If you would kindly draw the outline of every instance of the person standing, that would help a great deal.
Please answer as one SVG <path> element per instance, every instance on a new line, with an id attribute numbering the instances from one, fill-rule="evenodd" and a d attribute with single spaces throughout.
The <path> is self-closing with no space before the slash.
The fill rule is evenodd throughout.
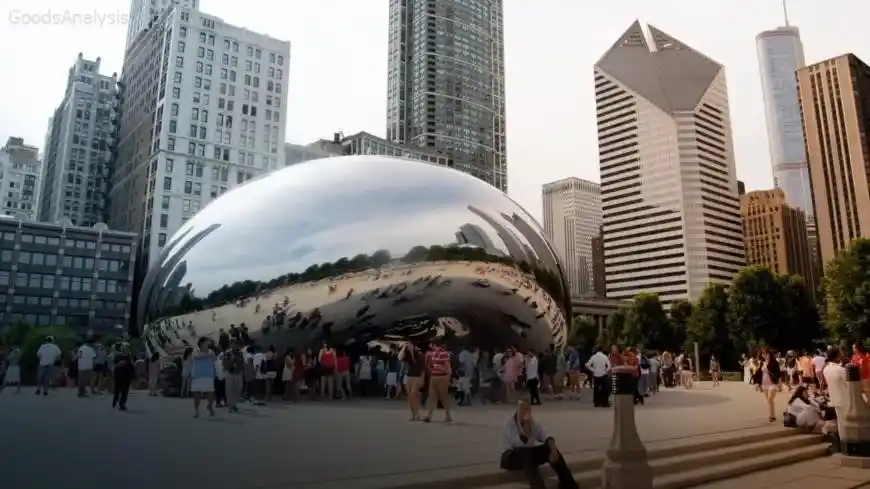
<path id="1" fill-rule="evenodd" d="M 134 360 L 131 354 L 129 344 L 123 343 L 120 348 L 120 351 L 113 355 L 114 366 L 113 371 L 113 396 L 112 407 L 123 411 L 127 410 L 126 405 L 132 381 L 135 375 L 134 364 Z"/>
<path id="2" fill-rule="evenodd" d="M 160 355 L 156 351 L 150 356 L 148 367 L 148 378 L 149 396 L 157 396 L 159 392 L 160 364 Z"/>
<path id="3" fill-rule="evenodd" d="M 21 351 L 17 346 L 13 346 L 5 358 L 5 375 L 3 379 L 3 385 L 8 386 L 15 386 L 15 393 L 20 395 L 21 389 L 21 382 L 20 367 Z"/>
<path id="4" fill-rule="evenodd" d="M 531 405 L 541 405 L 540 394 L 540 383 L 539 360 L 535 351 L 530 349 L 526 355 L 525 364 L 525 369 L 526 387 L 529 394 L 529 401 Z"/>
<path id="5" fill-rule="evenodd" d="M 223 407 L 227 405 L 226 386 L 226 376 L 223 367 L 223 358 L 225 351 L 220 353 L 216 353 L 215 364 L 215 378 L 214 382 L 215 392 L 215 402 L 218 407 Z"/>
<path id="6" fill-rule="evenodd" d="M 597 347 L 595 352 L 586 363 L 586 367 L 591 373 L 593 380 L 593 403 L 594 407 L 609 407 L 609 375 L 611 368 L 611 364 L 608 356 L 604 354 L 602 348 Z"/>
<path id="7" fill-rule="evenodd" d="M 460 405 L 471 405 L 473 381 L 477 363 L 477 355 L 474 346 L 467 346 L 459 353 L 458 360 L 460 371 L 460 376 L 459 383 L 461 391 L 461 398 Z"/>
<path id="8" fill-rule="evenodd" d="M 48 336 L 40 347 L 37 352 L 37 356 L 39 364 L 38 370 L 36 395 L 42 394 L 44 396 L 48 396 L 48 389 L 55 375 L 55 364 L 61 356 L 61 351 L 54 342 L 53 336 Z"/>
<path id="9" fill-rule="evenodd" d="M 435 344 L 426 355 L 426 362 L 429 378 L 428 401 L 428 414 L 422 421 L 429 423 L 433 413 L 440 401 L 445 411 L 445 422 L 449 423 L 452 422 L 448 389 L 452 371 L 450 353 L 445 350 L 442 345 Z"/>
<path id="10" fill-rule="evenodd" d="M 193 359 L 191 373 L 191 391 L 193 395 L 194 417 L 198 419 L 201 400 L 204 396 L 207 400 L 207 409 L 211 417 L 215 415 L 214 404 L 215 354 L 210 348 L 210 340 L 206 337 L 200 337 L 197 342 L 197 349 L 190 357 Z"/>
<path id="11" fill-rule="evenodd" d="M 335 374 L 336 358 L 336 353 L 334 349 L 330 347 L 328 343 L 324 341 L 321 349 L 318 354 L 318 364 L 320 367 L 320 397 L 326 400 L 333 400 L 334 394 Z"/>
<path id="12" fill-rule="evenodd" d="M 420 391 L 423 384 L 425 372 L 425 360 L 421 351 L 414 344 L 407 342 L 399 353 L 399 359 L 407 364 L 406 387 L 406 391 L 408 395 L 408 403 L 411 414 L 411 421 L 418 421 L 420 418 L 419 414 L 420 406 Z"/>
<path id="13" fill-rule="evenodd" d="M 88 393 L 88 387 L 91 386 L 91 393 L 96 395 L 96 390 L 92 387 L 91 380 L 93 376 L 93 372 L 94 362 L 96 358 L 96 350 L 91 346 L 93 339 L 89 337 L 78 349 L 76 353 L 77 371 L 78 397 L 87 397 Z"/>
<path id="14" fill-rule="evenodd" d="M 765 398 L 768 410 L 768 421 L 772 423 L 776 421 L 775 408 L 775 398 L 781 387 L 780 386 L 781 377 L 780 364 L 770 351 L 763 351 L 762 356 L 763 362 L 760 368 L 761 373 L 760 386 Z"/>
<path id="15" fill-rule="evenodd" d="M 237 413 L 238 409 L 237 405 L 240 398 L 243 386 L 243 376 L 245 368 L 245 360 L 244 355 L 241 350 L 239 340 L 234 338 L 230 340 L 229 349 L 224 353 L 223 362 L 225 377 L 228 412 Z"/>
<path id="16" fill-rule="evenodd" d="M 718 386 L 720 382 L 720 378 L 721 368 L 718 360 L 715 355 L 711 355 L 710 362 L 710 373 L 713 387 Z"/>

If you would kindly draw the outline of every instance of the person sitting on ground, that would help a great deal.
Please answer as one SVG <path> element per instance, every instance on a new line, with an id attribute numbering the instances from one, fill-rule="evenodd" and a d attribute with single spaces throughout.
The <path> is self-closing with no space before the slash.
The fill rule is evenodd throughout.
<path id="1" fill-rule="evenodd" d="M 545 483 L 537 467 L 548 462 L 558 476 L 560 489 L 578 489 L 578 485 L 566 463 L 556 446 L 555 441 L 552 437 L 548 436 L 541 425 L 533 419 L 529 401 L 519 401 L 516 412 L 510 415 L 506 421 L 504 428 L 503 441 L 503 450 L 500 463 L 502 469 L 510 471 L 523 471 L 532 489 L 545 489 Z"/>
<path id="2" fill-rule="evenodd" d="M 796 423 L 796 427 L 812 429 L 815 432 L 820 432 L 824 424 L 821 408 L 808 396 L 808 390 L 806 386 L 798 386 L 788 403 L 787 409 L 787 413 L 795 418 Z"/>

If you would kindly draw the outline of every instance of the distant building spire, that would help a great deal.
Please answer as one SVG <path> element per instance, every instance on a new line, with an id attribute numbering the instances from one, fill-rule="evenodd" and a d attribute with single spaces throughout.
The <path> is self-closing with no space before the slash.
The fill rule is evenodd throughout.
<path id="1" fill-rule="evenodd" d="M 785 25 L 787 28 L 790 24 L 789 23 L 787 5 L 787 0 L 782 0 L 782 4 L 784 15 L 785 21 Z"/>

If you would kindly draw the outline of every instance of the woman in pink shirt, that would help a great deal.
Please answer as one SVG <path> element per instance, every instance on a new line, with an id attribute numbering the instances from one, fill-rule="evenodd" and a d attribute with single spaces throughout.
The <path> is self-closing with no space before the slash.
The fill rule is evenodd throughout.
<path id="1" fill-rule="evenodd" d="M 503 381 L 505 385 L 505 392 L 508 403 L 513 403 L 515 399 L 516 387 L 524 362 L 522 355 L 517 355 L 513 348 L 506 350 L 505 355 Z"/>

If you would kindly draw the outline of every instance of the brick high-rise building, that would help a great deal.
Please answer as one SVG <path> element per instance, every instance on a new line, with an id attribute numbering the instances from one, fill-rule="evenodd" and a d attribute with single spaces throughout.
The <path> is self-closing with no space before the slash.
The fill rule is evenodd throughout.
<path id="1" fill-rule="evenodd" d="M 814 260 L 811 253 L 806 230 L 806 216 L 803 211 L 788 204 L 786 195 L 781 188 L 776 189 L 751 191 L 741 197 L 741 207 L 747 263 L 751 265 L 759 265 L 767 267 L 772 271 L 779 274 L 800 275 L 814 291 L 818 280 L 814 268 Z"/>
<path id="2" fill-rule="evenodd" d="M 840 251 L 848 248 L 851 241 L 859 237 L 870 237 L 870 143 L 867 138 L 870 131 L 870 67 L 852 54 L 845 54 L 797 70 L 797 75 L 802 116 L 818 233 L 818 245 L 822 262 L 828 262 Z"/>

